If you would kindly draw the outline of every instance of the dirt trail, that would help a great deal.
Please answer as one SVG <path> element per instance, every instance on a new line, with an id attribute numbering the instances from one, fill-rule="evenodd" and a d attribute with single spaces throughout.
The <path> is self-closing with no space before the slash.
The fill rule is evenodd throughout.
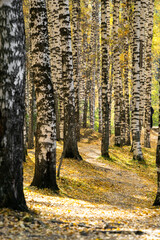
<path id="1" fill-rule="evenodd" d="M 146 202 L 148 201 L 147 196 L 155 189 L 155 185 L 151 182 L 146 181 L 146 179 L 142 177 L 141 177 L 136 173 L 128 170 L 122 169 L 117 166 L 109 165 L 107 160 L 106 164 L 97 158 L 100 156 L 100 146 L 98 145 L 82 144 L 81 142 L 79 149 L 81 153 L 85 154 L 85 161 L 86 161 L 94 165 L 100 171 L 104 171 L 106 172 L 104 181 L 106 181 L 110 183 L 110 184 L 114 186 L 114 190 L 112 187 L 111 192 L 106 192 L 106 197 L 109 203 L 114 203 L 115 206 L 118 206 L 126 208 L 131 208 L 138 205 L 142 207 L 146 207 L 152 203 L 150 202 Z M 94 179 L 97 176 L 93 176 Z"/>
<path id="2" fill-rule="evenodd" d="M 151 193 L 156 192 L 156 185 L 153 181 L 149 180 L 133 171 L 127 169 L 108 161 L 105 161 L 99 158 L 100 154 L 100 145 L 98 141 L 97 144 L 88 143 L 84 138 L 79 144 L 79 149 L 85 160 L 77 163 L 75 160 L 67 159 L 63 160 L 61 172 L 61 177 L 58 181 L 61 190 L 59 196 L 48 190 L 37 190 L 36 188 L 26 187 L 25 194 L 28 206 L 32 209 L 37 211 L 42 222 L 49 227 L 45 228 L 41 227 L 41 234 L 44 239 L 58 239 L 80 239 L 84 240 L 105 239 L 121 239 L 125 240 L 134 239 L 160 239 L 160 229 L 159 225 L 160 219 L 160 210 L 152 207 L 154 197 Z M 34 152 L 29 150 L 29 157 L 28 162 L 25 167 L 25 186 L 28 186 L 32 178 L 34 166 Z M 62 145 L 58 143 L 58 157 L 62 150 Z M 46 231 L 49 231 L 49 235 L 46 236 Z M 36 239 L 36 236 L 32 236 L 32 239 Z"/>

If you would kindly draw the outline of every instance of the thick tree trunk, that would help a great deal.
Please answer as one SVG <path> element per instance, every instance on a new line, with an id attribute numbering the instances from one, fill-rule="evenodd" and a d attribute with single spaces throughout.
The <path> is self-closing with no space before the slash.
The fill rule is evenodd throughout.
<path id="1" fill-rule="evenodd" d="M 23 173 L 22 164 L 24 157 L 24 140 L 23 135 L 24 113 L 25 79 L 25 62 L 24 39 L 25 34 L 24 31 L 24 27 L 22 7 L 22 2 L 18 0 L 1 0 L 0 5 L 0 81 L 0 207 L 12 208 L 18 210 L 27 210 L 27 208 L 23 192 Z"/>
<path id="2" fill-rule="evenodd" d="M 56 181 L 56 120 L 54 106 L 54 100 L 53 87 L 51 77 L 51 71 L 49 55 L 49 45 L 47 25 L 47 19 L 46 4 L 45 0 L 32 0 L 30 12 L 31 16 L 31 44 L 32 64 L 31 69 L 33 73 L 33 77 L 35 86 L 36 97 L 37 111 L 37 124 L 36 135 L 35 158 L 35 172 L 33 180 L 31 185 L 36 186 L 39 188 L 49 188 L 53 190 L 59 190 Z"/>
<path id="3" fill-rule="evenodd" d="M 60 91 L 62 80 L 61 81 L 62 73 L 62 63 L 61 59 L 60 40 L 59 20 L 59 5 L 57 1 L 47 0 L 48 23 L 49 41 L 51 65 L 51 73 L 54 91 L 55 110 L 56 114 L 56 138 L 59 142 L 60 138 L 60 116 L 61 112 L 59 108 L 59 101 Z"/>
<path id="4" fill-rule="evenodd" d="M 64 142 L 63 151 L 61 159 L 64 158 L 74 158 L 79 160 L 83 160 L 79 153 L 78 149 L 76 132 L 75 115 L 75 104 L 74 91 L 73 70 L 73 60 L 72 56 L 71 39 L 70 17 L 69 8 L 69 4 L 68 0 L 59 0 L 60 14 L 59 19 L 60 17 L 60 33 L 61 37 L 62 57 L 62 74 L 64 89 Z"/>

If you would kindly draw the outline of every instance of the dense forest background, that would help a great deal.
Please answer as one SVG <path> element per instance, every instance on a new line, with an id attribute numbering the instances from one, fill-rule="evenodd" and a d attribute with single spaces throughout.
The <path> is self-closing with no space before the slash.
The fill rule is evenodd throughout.
<path id="1" fill-rule="evenodd" d="M 57 1 L 49 0 L 1 0 L 0 5 L 0 176 L 0 235 L 5 239 L 26 239 L 31 238 L 41 239 L 107 239 L 113 236 L 124 239 L 136 239 L 140 236 L 144 239 L 155 239 L 159 238 L 160 174 L 160 50 L 160 5 L 158 0 L 61 0 Z"/>
<path id="2" fill-rule="evenodd" d="M 159 62 L 159 25 L 160 21 L 159 16 L 159 6 L 158 1 L 154 0 L 154 22 L 153 31 L 152 52 L 152 84 L 152 105 L 154 110 L 153 119 L 153 124 L 154 126 L 158 126 L 159 117 L 158 112 L 158 77 L 157 70 Z M 85 32 L 87 36 L 86 37 L 88 42 L 90 43 L 91 39 L 91 35 L 92 15 L 92 9 L 91 2 L 85 2 L 81 1 L 81 28 L 82 34 Z M 29 51 L 29 20 L 29 8 L 30 4 L 29 1 L 25 0 L 23 4 L 24 13 L 26 28 L 27 40 L 28 38 L 27 45 L 27 51 Z M 95 117 L 95 125 L 94 127 L 97 132 L 99 127 L 98 114 L 99 110 L 98 101 L 98 89 L 96 88 Z M 111 26 L 113 24 L 112 21 L 113 23 L 112 1 L 110 1 L 111 8 L 110 17 Z M 114 133 L 114 129 L 113 125 L 114 119 L 113 113 L 114 115 L 113 105 L 112 108 L 112 133 Z M 119 31 L 121 36 L 120 35 L 121 39 L 125 33 L 123 28 L 122 27 Z M 72 19 L 72 1 L 70 1 L 70 7 L 71 21 Z M 94 53 L 93 53 L 88 56 L 88 58 L 93 58 L 95 57 Z M 123 56 L 123 52 L 121 58 L 122 65 L 124 60 Z M 83 44 L 82 40 L 82 36 L 80 36 L 81 38 L 81 48 Z M 125 6 L 121 5 L 121 10 L 119 11 L 122 11 L 122 7 L 124 7 Z M 100 25 L 97 27 L 99 27 L 98 32 L 100 31 Z M 87 50 L 88 54 L 91 50 Z M 91 62 L 91 59 L 87 60 Z M 88 123 L 89 121 L 89 115 L 88 117 Z M 73 34 L 72 32 L 72 36 L 73 38 Z M 73 25 L 72 23 L 71 28 Z M 113 44 L 113 42 L 110 43 Z M 100 19 L 100 14 L 99 17 Z"/>

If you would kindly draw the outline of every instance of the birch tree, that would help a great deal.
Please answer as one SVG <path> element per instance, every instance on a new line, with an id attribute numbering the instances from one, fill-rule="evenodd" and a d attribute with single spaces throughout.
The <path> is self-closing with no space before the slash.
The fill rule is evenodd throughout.
<path id="1" fill-rule="evenodd" d="M 53 190 L 57 190 L 58 188 L 56 181 L 56 120 L 54 106 L 54 98 L 53 87 L 51 77 L 51 71 L 49 55 L 49 45 L 47 25 L 47 19 L 46 4 L 45 0 L 31 0 L 31 7 L 30 11 L 31 19 L 31 45 L 32 63 L 31 68 L 33 75 L 34 82 L 36 95 L 37 115 L 36 143 L 35 150 L 35 171 L 33 180 L 31 185 L 36 186 L 39 188 L 49 188 Z"/>
<path id="2" fill-rule="evenodd" d="M 24 157 L 24 140 L 23 135 L 24 113 L 25 79 L 25 61 L 24 38 L 25 34 L 24 31 L 24 27 L 22 7 L 22 1 L 16 0 L 1 0 L 0 5 L 0 177 L 0 207 L 12 208 L 18 210 L 27 210 L 27 208 L 23 192 L 23 173 L 22 164 Z"/>
<path id="3" fill-rule="evenodd" d="M 145 123 L 144 142 L 144 147 L 150 148 L 150 135 L 151 117 L 151 90 L 152 72 L 152 46 L 153 28 L 153 14 L 154 8 L 153 0 L 148 0 L 148 19 L 147 26 L 148 34 L 146 48 L 146 82 L 145 101 Z"/>
<path id="4" fill-rule="evenodd" d="M 102 55 L 102 136 L 101 151 L 101 155 L 105 157 L 109 157 L 108 149 L 109 147 L 109 112 L 108 93 L 109 73 L 108 63 L 109 57 L 107 41 L 107 19 L 106 6 L 106 2 L 107 1 L 103 0 L 101 2 L 101 27 Z"/>
<path id="5" fill-rule="evenodd" d="M 66 158 L 74 158 L 79 160 L 83 160 L 82 159 L 79 153 L 77 143 L 75 115 L 75 100 L 74 91 L 73 70 L 73 60 L 72 56 L 71 37 L 70 17 L 69 8 L 69 4 L 68 0 L 59 0 L 59 8 L 60 30 L 61 42 L 62 56 L 62 75 L 64 91 L 64 116 L 65 121 L 64 122 L 64 140 L 63 151 L 61 159 Z"/>
<path id="6" fill-rule="evenodd" d="M 133 85 L 132 94 L 133 92 L 132 101 L 132 129 L 133 149 L 133 159 L 142 160 L 143 160 L 143 156 L 141 147 L 140 138 L 140 115 L 139 111 L 140 101 L 140 15 L 141 3 L 139 0 L 135 0 L 134 3 L 133 23 L 133 33 L 134 31 L 133 38 Z"/>
<path id="7" fill-rule="evenodd" d="M 153 205 L 156 206 L 160 206 L 160 59 L 159 62 L 158 73 L 159 89 L 159 122 L 158 137 L 157 147 L 156 154 L 156 159 L 157 175 L 157 192 L 155 200 Z"/>
<path id="8" fill-rule="evenodd" d="M 28 147 L 29 149 L 33 149 L 34 147 L 34 90 L 33 79 L 29 78 L 28 81 L 29 81 L 28 86 L 29 90 L 28 88 L 29 96 L 29 105 L 28 110 L 29 108 L 28 117 Z M 31 77 L 31 74 L 30 75 Z"/>
<path id="9" fill-rule="evenodd" d="M 127 4 L 127 0 L 125 0 L 123 4 L 123 10 L 122 14 L 123 20 L 123 28 L 125 32 L 123 45 L 124 59 L 124 66 L 123 70 L 124 80 L 123 85 L 124 83 L 124 99 L 125 117 L 124 121 L 125 123 L 125 145 L 130 145 L 130 115 L 129 92 L 129 10 Z"/>
<path id="10" fill-rule="evenodd" d="M 59 141 L 61 136 L 63 139 L 63 123 L 64 119 L 63 108 L 63 98 L 62 77 L 62 70 L 61 49 L 60 33 L 59 26 L 59 6 L 58 1 L 48 0 L 47 0 L 47 4 L 48 22 L 49 43 L 50 50 L 51 68 L 52 84 L 53 82 L 54 94 L 55 107 L 56 115 L 56 137 Z"/>
<path id="11" fill-rule="evenodd" d="M 119 14 L 120 0 L 114 0 L 113 3 L 113 40 L 114 44 L 113 51 L 113 65 L 114 83 L 114 100 L 115 100 L 114 104 L 115 110 L 114 114 L 115 114 L 114 120 L 115 126 L 115 144 L 116 146 L 120 146 L 121 142 L 121 126 L 120 121 L 121 123 L 120 116 L 120 105 L 121 107 L 120 98 L 121 85 L 120 72 L 120 61 L 119 63 L 120 57 L 119 46 L 118 37 L 119 19 Z"/>
<path id="12" fill-rule="evenodd" d="M 80 0 L 72 0 L 72 21 L 73 39 L 72 43 L 73 49 L 72 47 L 73 55 L 73 75 L 75 94 L 75 115 L 76 129 L 77 139 L 81 138 L 80 137 L 80 128 L 79 105 L 79 96 L 80 76 L 80 36 Z"/>

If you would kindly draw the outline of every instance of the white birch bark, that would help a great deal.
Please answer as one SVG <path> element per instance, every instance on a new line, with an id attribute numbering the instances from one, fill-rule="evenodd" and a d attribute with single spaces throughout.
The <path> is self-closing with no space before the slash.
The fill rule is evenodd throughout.
<path id="1" fill-rule="evenodd" d="M 139 110 L 140 106 L 140 15 L 141 3 L 139 0 L 135 0 L 134 2 L 134 6 L 133 25 L 133 33 L 134 31 L 133 40 L 133 85 L 132 94 L 133 92 L 132 101 L 132 105 L 133 103 L 132 110 L 132 120 L 133 148 L 133 159 L 139 160 L 143 160 L 143 156 L 141 147 L 140 138 L 140 114 Z"/>
<path id="2" fill-rule="evenodd" d="M 22 2 L 18 0 L 10 0 L 6 1 L 0 1 L 0 208 L 10 208 L 22 211 L 27 210 L 27 208 L 23 192 L 23 169 L 22 165 L 24 158 L 24 142 L 23 129 L 24 123 L 25 101 L 25 51 L 24 26 L 22 6 Z"/>
<path id="3" fill-rule="evenodd" d="M 114 115 L 115 133 L 115 144 L 116 146 L 120 146 L 121 142 L 121 126 L 120 121 L 121 123 L 120 116 L 120 94 L 121 88 L 120 69 L 120 64 L 119 62 L 120 58 L 119 45 L 118 38 L 119 20 L 119 16 L 120 0 L 114 0 L 113 3 L 113 40 L 114 44 L 113 51 L 113 67 L 114 85 L 114 106 L 115 110 Z"/>
<path id="4" fill-rule="evenodd" d="M 151 120 L 151 91 L 152 73 L 152 46 L 153 28 L 153 18 L 154 8 L 153 0 L 149 0 L 148 3 L 148 19 L 147 26 L 148 34 L 146 48 L 146 82 L 145 101 L 145 120 L 144 127 L 145 125 L 144 132 L 144 147 L 150 148 L 150 138 Z"/>
<path id="5" fill-rule="evenodd" d="M 64 91 L 64 116 L 65 114 L 64 120 L 65 118 L 64 125 L 64 142 L 63 151 L 61 159 L 66 158 L 64 157 L 79 159 L 77 160 L 82 160 L 82 159 L 78 151 L 75 120 L 75 99 L 74 90 L 73 69 L 73 59 L 72 55 L 71 36 L 70 16 L 69 9 L 69 4 L 68 0 L 59 0 L 59 6 L 60 12 L 59 10 L 60 28 L 61 43 L 62 55 L 62 75 Z"/>
<path id="6" fill-rule="evenodd" d="M 158 137 L 157 146 L 156 155 L 156 159 L 157 175 L 157 192 L 155 200 L 153 205 L 156 206 L 160 206 L 160 62 L 159 60 L 158 73 L 159 89 L 159 122 Z"/>
<path id="7" fill-rule="evenodd" d="M 34 82 L 36 95 L 37 117 L 36 141 L 35 152 L 35 172 L 33 180 L 31 185 L 36 186 L 39 188 L 49 188 L 53 190 L 59 190 L 56 181 L 56 119 L 54 105 L 54 94 L 52 81 L 51 76 L 51 72 L 49 52 L 49 44 L 48 33 L 46 4 L 45 0 L 31 0 L 31 7 L 30 11 L 31 17 L 31 49 L 32 59 L 31 68 L 33 75 Z"/>
<path id="8" fill-rule="evenodd" d="M 63 91 L 62 84 L 62 69 L 61 48 L 59 19 L 59 6 L 58 1 L 48 0 L 47 0 L 47 4 L 48 22 L 49 45 L 50 50 L 51 68 L 52 79 L 54 91 L 55 104 L 56 116 L 56 136 L 57 140 L 60 140 L 60 138 L 63 138 L 64 115 L 62 102 L 64 101 Z"/>
<path id="9" fill-rule="evenodd" d="M 109 157 L 109 108 L 108 96 L 109 72 L 109 57 L 107 39 L 107 17 L 106 6 L 106 2 L 107 1 L 103 0 L 101 2 L 101 27 L 102 55 L 102 134 L 101 151 L 101 155 L 105 157 Z"/>

